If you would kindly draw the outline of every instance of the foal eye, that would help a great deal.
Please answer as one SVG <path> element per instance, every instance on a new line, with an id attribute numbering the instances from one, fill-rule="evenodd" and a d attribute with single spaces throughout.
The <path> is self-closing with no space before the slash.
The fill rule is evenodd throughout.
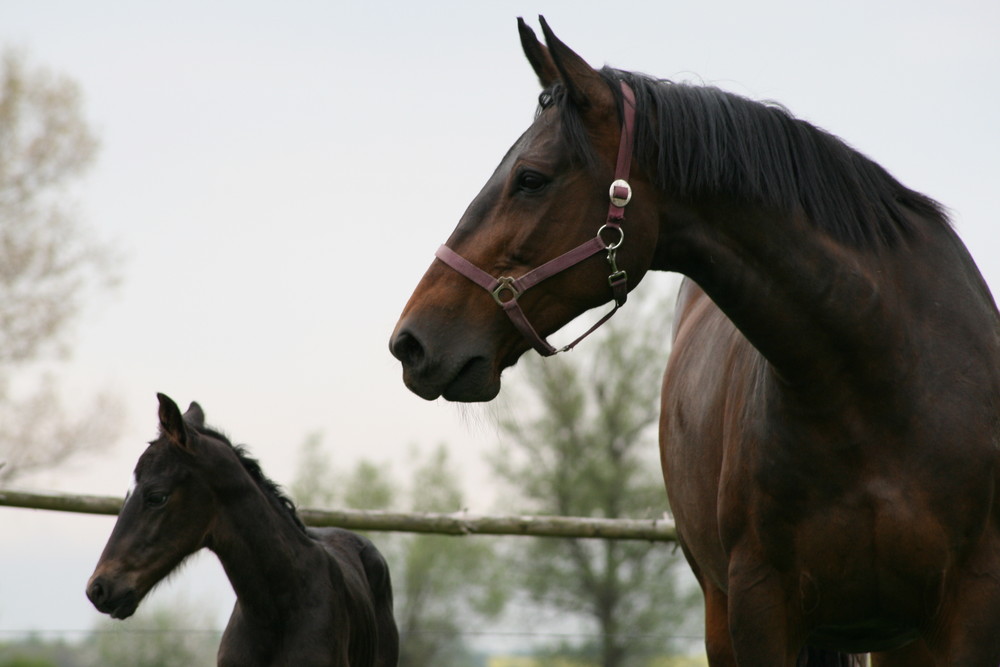
<path id="1" fill-rule="evenodd" d="M 517 186 L 520 191 L 530 194 L 537 193 L 544 189 L 548 182 L 547 178 L 538 172 L 526 170 L 518 174 L 517 182 Z"/>
<path id="2" fill-rule="evenodd" d="M 145 504 L 149 507 L 153 508 L 162 507 L 166 502 L 169 494 L 157 492 L 151 492 L 145 496 Z"/>

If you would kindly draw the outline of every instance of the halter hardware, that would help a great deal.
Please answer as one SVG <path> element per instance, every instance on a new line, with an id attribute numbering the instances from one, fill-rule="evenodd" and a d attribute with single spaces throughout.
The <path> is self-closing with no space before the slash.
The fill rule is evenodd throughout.
<path id="1" fill-rule="evenodd" d="M 595 237 L 517 278 L 507 276 L 495 278 L 473 264 L 444 244 L 439 247 L 435 256 L 450 267 L 489 292 L 519 331 L 542 356 L 549 356 L 569 350 L 607 321 L 628 299 L 627 273 L 617 266 L 616 253 L 624 240 L 624 232 L 620 225 L 624 220 L 624 208 L 632 199 L 632 190 L 627 180 L 631 164 L 635 110 L 635 98 L 632 90 L 623 80 L 620 84 L 623 95 L 623 120 L 614 180 L 609 189 L 610 202 L 606 222 L 599 228 Z M 606 252 L 606 258 L 611 271 L 608 280 L 615 304 L 612 310 L 578 338 L 562 348 L 556 349 L 536 332 L 518 303 L 519 297 L 528 289 L 602 251 Z M 618 232 L 618 240 L 611 242 L 605 241 L 603 236 L 606 229 Z"/>
<path id="2" fill-rule="evenodd" d="M 631 187 L 627 181 L 623 179 L 617 179 L 610 184 L 609 195 L 612 204 L 619 208 L 623 208 L 630 202 L 632 195 Z"/>
<path id="3" fill-rule="evenodd" d="M 495 301 L 502 307 L 508 302 L 517 300 L 521 293 L 515 285 L 515 279 L 511 277 L 501 277 L 497 279 L 498 285 L 491 293 Z M 506 301 L 501 296 L 505 290 L 510 291 L 510 296 Z"/>

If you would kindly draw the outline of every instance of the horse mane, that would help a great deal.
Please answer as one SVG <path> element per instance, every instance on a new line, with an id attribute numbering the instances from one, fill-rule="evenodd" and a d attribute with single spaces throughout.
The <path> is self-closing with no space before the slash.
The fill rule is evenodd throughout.
<path id="1" fill-rule="evenodd" d="M 250 456 L 246 445 L 233 444 L 226 435 L 209 427 L 197 426 L 189 423 L 189 426 L 193 427 L 202 435 L 218 439 L 231 447 L 245 471 L 271 501 L 297 526 L 305 533 L 306 527 L 298 515 L 295 503 L 283 490 L 281 486 L 266 476 L 263 471 L 258 460 Z"/>
<path id="2" fill-rule="evenodd" d="M 606 67 L 599 71 L 614 93 L 620 113 L 623 102 L 619 82 L 627 82 L 636 94 L 636 158 L 661 189 L 681 198 L 724 197 L 786 211 L 802 210 L 815 224 L 842 243 L 855 247 L 890 246 L 912 230 L 906 210 L 946 225 L 948 219 L 939 203 L 898 183 L 886 170 L 836 137 L 792 115 L 780 105 L 759 102 L 710 86 L 678 83 Z M 578 111 L 561 83 L 544 90 L 539 99 L 539 112 L 554 105 L 560 107 L 565 137 L 575 155 L 590 167 L 599 164 Z"/>

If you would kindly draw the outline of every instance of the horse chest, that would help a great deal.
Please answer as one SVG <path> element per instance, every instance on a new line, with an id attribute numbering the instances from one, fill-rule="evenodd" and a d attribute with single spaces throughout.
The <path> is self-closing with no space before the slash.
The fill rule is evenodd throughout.
<path id="1" fill-rule="evenodd" d="M 310 609 L 308 613 L 290 613 L 278 620 L 262 623 L 252 615 L 245 614 L 238 600 L 219 646 L 218 663 L 219 667 L 270 667 L 280 665 L 325 665 L 331 667 L 348 667 L 347 650 L 348 640 L 338 629 L 331 615 L 320 608 Z"/>

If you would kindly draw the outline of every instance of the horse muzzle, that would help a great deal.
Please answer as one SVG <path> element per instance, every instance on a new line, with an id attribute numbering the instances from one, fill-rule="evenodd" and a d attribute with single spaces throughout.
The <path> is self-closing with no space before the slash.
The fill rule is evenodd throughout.
<path id="1" fill-rule="evenodd" d="M 494 399 L 500 390 L 499 372 L 495 370 L 494 355 L 487 350 L 479 348 L 467 337 L 449 342 L 447 332 L 433 331 L 406 317 L 398 325 L 390 340 L 390 352 L 401 362 L 403 370 L 403 380 L 408 389 L 426 400 L 434 400 L 442 395 L 448 401 L 469 402 L 484 402 Z"/>
<path id="2" fill-rule="evenodd" d="M 120 585 L 110 578 L 97 575 L 94 575 L 87 584 L 86 595 L 98 611 L 107 614 L 116 619 L 124 619 L 133 615 L 139 606 L 142 596 L 137 593 L 136 589 L 130 586 L 126 587 Z"/>

